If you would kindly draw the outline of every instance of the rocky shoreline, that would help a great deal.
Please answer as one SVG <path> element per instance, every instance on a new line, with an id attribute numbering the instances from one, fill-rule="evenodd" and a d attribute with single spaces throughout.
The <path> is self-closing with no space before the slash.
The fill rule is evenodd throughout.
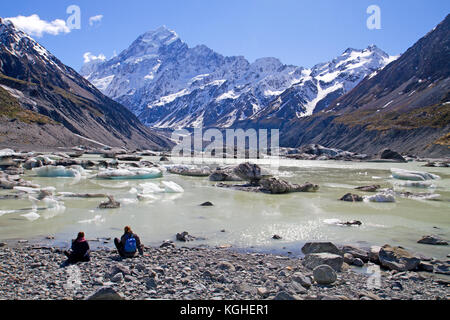
<path id="1" fill-rule="evenodd" d="M 329 260 L 332 253 L 317 253 L 317 251 L 330 251 L 328 246 L 314 245 L 302 249 L 310 252 L 302 259 L 270 254 L 237 252 L 228 248 L 179 247 L 172 243 L 165 243 L 160 247 L 146 247 L 144 255 L 131 259 L 121 259 L 115 250 L 101 249 L 92 252 L 90 262 L 69 266 L 62 266 L 65 258 L 61 249 L 24 244 L 13 248 L 6 246 L 0 248 L 0 300 L 70 300 L 101 299 L 152 300 L 156 299 L 183 300 L 384 300 L 448 300 L 450 296 L 448 276 L 419 271 L 402 271 L 383 269 L 368 274 L 355 271 L 348 263 L 349 253 L 339 256 L 342 262 L 338 261 L 341 266 L 337 272 L 330 271 L 335 278 L 328 282 L 325 268 L 336 267 L 336 258 Z M 311 264 L 320 263 L 320 266 L 311 269 Z M 371 268 L 374 264 L 368 261 L 365 266 Z"/>

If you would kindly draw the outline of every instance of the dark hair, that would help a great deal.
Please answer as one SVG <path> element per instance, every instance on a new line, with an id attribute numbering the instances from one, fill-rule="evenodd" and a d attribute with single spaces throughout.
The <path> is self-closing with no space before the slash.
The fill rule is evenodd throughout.
<path id="1" fill-rule="evenodd" d="M 125 226 L 124 231 L 126 233 L 132 233 L 131 227 L 127 226 Z"/>
<path id="2" fill-rule="evenodd" d="M 85 233 L 83 232 L 79 232 L 77 238 L 77 240 L 81 239 L 85 237 Z"/>

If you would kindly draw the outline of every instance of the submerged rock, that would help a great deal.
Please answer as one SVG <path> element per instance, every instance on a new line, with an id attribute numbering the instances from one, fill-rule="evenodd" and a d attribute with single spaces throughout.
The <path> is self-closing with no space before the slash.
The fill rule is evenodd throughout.
<path id="1" fill-rule="evenodd" d="M 357 190 L 358 190 L 366 192 L 375 192 L 382 187 L 379 185 L 372 185 L 370 186 L 365 186 L 354 188 Z"/>
<path id="2" fill-rule="evenodd" d="M 360 196 L 355 194 L 348 193 L 343 196 L 343 197 L 339 199 L 340 201 L 353 202 L 361 202 L 363 201 L 363 197 Z"/>
<path id="3" fill-rule="evenodd" d="M 283 180 L 275 178 L 264 179 L 260 180 L 260 184 L 264 188 L 261 190 L 273 194 L 282 194 L 296 192 L 314 192 L 318 190 L 318 185 L 310 184 L 312 183 L 307 183 L 303 185 L 293 184 Z"/>
<path id="4" fill-rule="evenodd" d="M 185 231 L 186 232 L 178 233 L 176 235 L 176 240 L 181 242 L 185 242 L 194 241 L 196 238 L 190 235 L 189 234 L 189 233 Z"/>
<path id="5" fill-rule="evenodd" d="M 379 258 L 381 265 L 387 268 L 392 270 L 403 271 L 410 271 L 416 269 L 420 263 L 420 259 L 414 256 L 402 247 L 392 247 L 389 245 L 384 245 L 379 252 Z"/>
<path id="6" fill-rule="evenodd" d="M 426 236 L 424 236 L 419 240 L 417 242 L 422 244 L 437 245 L 448 245 L 448 242 L 436 236 L 428 235 Z"/>
<path id="7" fill-rule="evenodd" d="M 206 207 L 214 206 L 214 204 L 208 201 L 203 203 L 199 206 Z"/>

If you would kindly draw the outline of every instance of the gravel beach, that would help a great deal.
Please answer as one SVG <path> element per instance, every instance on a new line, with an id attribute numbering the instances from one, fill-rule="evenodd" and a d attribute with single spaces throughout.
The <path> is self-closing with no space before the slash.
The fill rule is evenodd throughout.
<path id="1" fill-rule="evenodd" d="M 8 246 L 0 247 L 0 300 L 80 300 L 92 298 L 95 293 L 97 298 L 136 300 L 171 299 L 180 300 L 325 300 L 412 300 L 446 300 L 450 299 L 449 282 L 447 276 L 423 272 L 402 272 L 391 270 L 381 270 L 378 285 L 374 281 L 373 275 L 358 273 L 344 263 L 340 272 L 336 272 L 337 278 L 333 284 L 327 285 L 318 284 L 315 280 L 316 273 L 302 265 L 303 259 L 257 253 L 240 253 L 229 249 L 180 247 L 170 244 L 162 248 L 145 248 L 145 254 L 132 259 L 121 259 L 115 250 L 101 249 L 92 252 L 90 262 L 65 267 L 61 266 L 66 259 L 61 249 L 48 247 L 38 247 L 24 243 L 13 248 Z"/>

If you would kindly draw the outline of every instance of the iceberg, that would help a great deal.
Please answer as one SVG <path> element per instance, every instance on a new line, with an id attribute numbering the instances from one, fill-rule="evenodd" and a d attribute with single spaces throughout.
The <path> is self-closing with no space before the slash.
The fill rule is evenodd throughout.
<path id="1" fill-rule="evenodd" d="M 156 168 L 128 168 L 126 169 L 108 169 L 100 171 L 97 175 L 98 180 L 99 179 L 122 180 L 133 179 L 154 179 L 162 177 L 162 171 Z"/>
<path id="2" fill-rule="evenodd" d="M 80 169 L 78 168 L 66 168 L 63 166 L 42 166 L 44 167 L 34 168 L 31 170 L 39 177 L 79 177 L 81 176 Z"/>
<path id="3" fill-rule="evenodd" d="M 379 193 L 375 195 L 371 196 L 365 196 L 364 199 L 365 201 L 374 202 L 385 203 L 389 203 L 396 202 L 395 198 L 393 194 L 389 192 L 385 192 L 383 193 Z"/>
<path id="4" fill-rule="evenodd" d="M 403 182 L 397 182 L 393 185 L 400 187 L 421 188 L 435 188 L 436 186 L 430 182 L 422 181 L 405 181 Z"/>
<path id="5" fill-rule="evenodd" d="M 40 218 L 40 215 L 34 210 L 28 213 L 20 215 L 25 218 L 30 221 L 34 221 Z"/>
<path id="6" fill-rule="evenodd" d="M 179 185 L 174 182 L 168 181 L 162 181 L 161 183 L 164 187 L 166 193 L 183 193 L 184 191 L 184 189 Z"/>
<path id="7" fill-rule="evenodd" d="M 403 180 L 419 181 L 432 180 L 440 179 L 439 175 L 435 175 L 430 173 L 418 171 L 412 171 L 400 169 L 391 169 L 392 177 L 396 179 Z"/>

